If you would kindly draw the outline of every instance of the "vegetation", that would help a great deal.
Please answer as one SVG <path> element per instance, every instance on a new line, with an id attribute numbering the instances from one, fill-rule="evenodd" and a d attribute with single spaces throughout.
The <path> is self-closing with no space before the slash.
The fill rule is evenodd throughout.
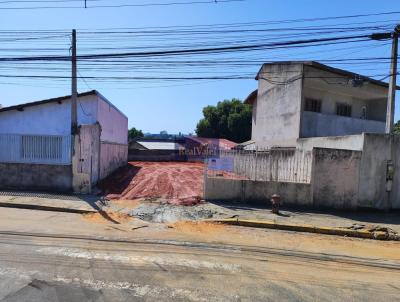
<path id="1" fill-rule="evenodd" d="M 394 134 L 400 134 L 400 120 L 398 121 L 394 124 L 393 131 Z"/>
<path id="2" fill-rule="evenodd" d="M 251 136 L 251 126 L 252 110 L 251 106 L 243 103 L 238 99 L 234 99 L 230 100 L 225 100 L 221 102 L 218 102 L 217 106 L 208 106 L 202 109 L 204 117 L 199 121 L 196 128 L 196 134 L 201 137 L 218 138 L 224 138 L 238 143 L 250 140 Z"/>
<path id="3" fill-rule="evenodd" d="M 144 137 L 144 135 L 142 131 L 143 130 L 139 130 L 134 127 L 132 127 L 132 128 L 128 130 L 128 138 L 131 139 L 136 139 Z"/>

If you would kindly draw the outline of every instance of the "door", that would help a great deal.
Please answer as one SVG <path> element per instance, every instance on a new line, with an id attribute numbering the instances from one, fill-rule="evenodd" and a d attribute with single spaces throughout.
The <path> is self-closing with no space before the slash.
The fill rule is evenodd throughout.
<path id="1" fill-rule="evenodd" d="M 100 140 L 100 127 L 97 123 L 96 125 L 83 125 L 80 127 L 79 140 L 80 148 L 78 171 L 79 173 L 88 174 L 91 181 L 91 185 L 95 185 L 99 178 L 99 162 Z"/>

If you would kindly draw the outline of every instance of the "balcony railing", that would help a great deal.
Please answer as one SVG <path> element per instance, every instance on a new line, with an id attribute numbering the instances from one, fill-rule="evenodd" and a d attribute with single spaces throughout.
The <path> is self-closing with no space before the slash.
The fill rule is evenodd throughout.
<path id="1" fill-rule="evenodd" d="M 348 117 L 341 116 L 330 114 L 326 114 L 304 111 L 302 117 L 302 130 L 301 128 L 302 137 L 311 137 L 334 136 L 360 134 L 364 132 L 369 133 L 385 133 L 385 122 L 372 120 Z"/>

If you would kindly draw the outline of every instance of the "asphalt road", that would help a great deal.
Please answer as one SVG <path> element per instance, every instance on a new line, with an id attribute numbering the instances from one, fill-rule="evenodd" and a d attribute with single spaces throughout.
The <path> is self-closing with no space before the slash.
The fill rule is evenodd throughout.
<path id="1" fill-rule="evenodd" d="M 0 301 L 14 302 L 55 301 L 226 301 L 400 301 L 400 263 L 339 256 L 333 255 L 245 246 L 237 246 L 166 241 L 135 241 L 128 242 L 108 240 L 93 240 L 86 238 L 58 238 L 50 235 L 42 236 L 21 233 L 17 234 L 2 232 L 0 236 Z"/>

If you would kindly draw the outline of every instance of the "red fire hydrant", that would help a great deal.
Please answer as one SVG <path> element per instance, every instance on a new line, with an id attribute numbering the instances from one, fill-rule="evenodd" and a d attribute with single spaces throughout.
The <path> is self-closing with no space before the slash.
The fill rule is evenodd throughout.
<path id="1" fill-rule="evenodd" d="M 280 195 L 276 194 L 274 194 L 271 196 L 272 212 L 272 213 L 277 214 L 279 214 L 279 208 L 281 204 L 281 199 Z"/>

